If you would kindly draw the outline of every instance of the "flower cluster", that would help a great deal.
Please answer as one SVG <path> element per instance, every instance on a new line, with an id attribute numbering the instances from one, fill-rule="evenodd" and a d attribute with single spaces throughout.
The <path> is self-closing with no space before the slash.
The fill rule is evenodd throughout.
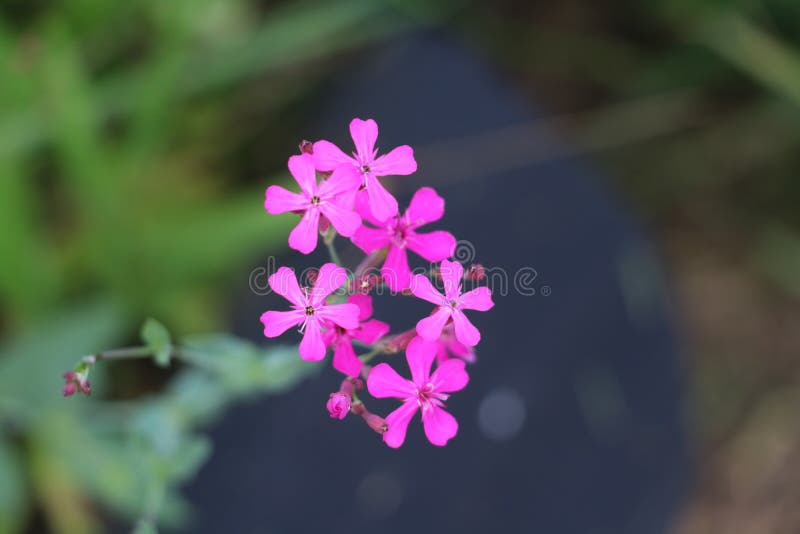
<path id="1" fill-rule="evenodd" d="M 443 407 L 450 393 L 463 389 L 469 381 L 465 363 L 475 361 L 474 347 L 480 342 L 480 332 L 470 321 L 464 310 L 488 311 L 493 305 L 490 289 L 482 285 L 467 291 L 465 282 L 482 280 L 485 271 L 481 265 L 471 265 L 466 272 L 460 262 L 448 260 L 455 252 L 456 240 L 447 230 L 419 231 L 424 226 L 442 219 L 446 201 L 432 188 L 424 187 L 415 192 L 406 210 L 401 215 L 397 201 L 382 183 L 387 177 L 409 175 L 418 169 L 412 148 L 404 144 L 380 156 L 376 147 L 378 127 L 374 120 L 353 119 L 349 127 L 355 149 L 350 156 L 329 141 L 302 142 L 299 155 L 289 157 L 288 168 L 299 189 L 298 193 L 274 184 L 266 190 L 265 208 L 270 215 L 290 212 L 302 216 L 287 238 L 290 247 L 306 255 L 316 249 L 321 235 L 334 260 L 314 271 L 308 286 L 302 286 L 294 271 L 283 266 L 268 278 L 270 288 L 289 302 L 290 310 L 267 311 L 261 315 L 265 337 L 274 338 L 296 326 L 302 336 L 298 353 L 303 360 L 320 361 L 331 351 L 333 367 L 345 376 L 338 391 L 331 394 L 326 405 L 331 418 L 342 420 L 350 413 L 360 416 L 391 448 L 403 445 L 409 421 L 419 410 L 427 440 L 441 447 L 457 434 L 458 423 Z M 391 326 L 374 318 L 371 292 L 377 287 L 385 287 L 392 295 L 416 297 L 435 305 L 430 315 L 419 320 L 414 329 L 389 336 Z M 367 255 L 352 273 L 340 265 L 333 241 L 337 235 L 347 238 Z M 384 418 L 369 412 L 357 392 L 364 390 L 364 379 L 368 393 L 376 398 L 397 398 L 402 404 Z M 411 378 L 402 378 L 389 363 L 400 351 L 404 351 Z M 409 265 L 408 250 L 432 264 L 425 273 L 414 272 Z M 372 366 L 366 363 L 384 354 L 389 361 Z M 441 282 L 442 292 L 433 284 Z"/>

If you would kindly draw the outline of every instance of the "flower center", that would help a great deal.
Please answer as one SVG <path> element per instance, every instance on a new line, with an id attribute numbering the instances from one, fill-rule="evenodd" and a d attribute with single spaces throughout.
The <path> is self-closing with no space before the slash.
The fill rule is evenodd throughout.
<path id="1" fill-rule="evenodd" d="M 305 309 L 305 313 L 307 316 L 311 316 L 314 315 L 314 308 L 311 306 L 306 306 Z"/>
<path id="2" fill-rule="evenodd" d="M 362 173 L 366 174 L 371 172 L 371 169 L 369 165 L 363 164 L 365 165 L 361 165 L 360 169 Z"/>
<path id="3" fill-rule="evenodd" d="M 436 392 L 433 384 L 429 383 L 425 385 L 417 388 L 417 402 L 420 408 L 425 412 L 435 406 L 442 406 L 444 401 L 450 396 L 443 393 L 438 393 Z"/>
<path id="4" fill-rule="evenodd" d="M 314 206 L 316 206 L 320 204 L 321 202 L 321 200 L 319 196 L 312 196 L 310 200 L 310 203 Z"/>

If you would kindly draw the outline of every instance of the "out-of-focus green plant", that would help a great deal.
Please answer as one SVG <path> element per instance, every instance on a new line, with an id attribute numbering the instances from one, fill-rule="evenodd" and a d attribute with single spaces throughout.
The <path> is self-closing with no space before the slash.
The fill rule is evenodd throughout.
<path id="1" fill-rule="evenodd" d="M 0 533 L 21 531 L 35 515 L 55 532 L 77 533 L 98 531 L 102 509 L 141 519 L 140 532 L 152 531 L 156 523 L 178 524 L 187 511 L 174 487 L 192 475 L 209 453 L 211 445 L 197 432 L 233 402 L 251 395 L 283 391 L 311 370 L 279 347 L 265 350 L 226 336 L 187 338 L 180 333 L 220 327 L 227 276 L 240 271 L 247 260 L 283 244 L 286 219 L 265 217 L 262 207 L 264 187 L 283 176 L 236 178 L 253 169 L 237 165 L 238 150 L 260 138 L 285 138 L 287 107 L 308 95 L 315 82 L 328 72 L 329 59 L 401 26 L 381 2 L 361 0 L 291 2 L 268 8 L 248 0 L 140 0 L 129 2 L 79 0 L 55 3 L 8 2 L 0 6 L 0 330 Z M 80 356 L 130 340 L 141 317 L 151 314 L 165 320 L 192 355 L 163 392 L 135 401 L 62 400 L 60 376 Z M 167 364 L 174 344 L 161 326 L 151 321 L 143 333 L 160 364 Z M 91 369 L 97 396 L 104 398 L 103 365 Z M 280 156 L 270 169 L 281 169 L 288 144 L 274 149 Z"/>

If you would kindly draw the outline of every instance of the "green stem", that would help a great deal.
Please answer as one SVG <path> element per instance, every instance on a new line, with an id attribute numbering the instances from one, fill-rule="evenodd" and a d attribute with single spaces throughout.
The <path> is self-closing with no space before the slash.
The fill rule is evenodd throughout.
<path id="1" fill-rule="evenodd" d="M 360 360 L 361 358 L 362 363 L 366 363 L 373 359 L 375 357 L 380 354 L 382 354 L 382 350 L 377 348 L 363 355 L 359 356 Z"/>
<path id="2" fill-rule="evenodd" d="M 341 267 L 343 266 L 342 262 L 335 247 L 334 242 L 336 235 L 335 231 L 331 229 L 331 237 L 325 236 L 324 242 L 328 250 L 329 255 L 332 261 L 337 265 Z"/>
<path id="3" fill-rule="evenodd" d="M 91 365 L 101 360 L 127 359 L 131 359 L 147 357 L 152 357 L 153 351 L 151 347 L 145 346 L 137 346 L 109 350 L 87 356 L 83 358 L 84 363 Z"/>

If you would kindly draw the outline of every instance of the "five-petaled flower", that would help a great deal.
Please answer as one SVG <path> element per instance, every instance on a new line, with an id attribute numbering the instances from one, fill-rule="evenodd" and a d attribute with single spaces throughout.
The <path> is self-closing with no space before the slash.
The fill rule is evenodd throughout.
<path id="1" fill-rule="evenodd" d="M 310 289 L 300 288 L 294 271 L 286 267 L 281 267 L 277 272 L 270 276 L 268 282 L 271 289 L 288 300 L 292 305 L 292 311 L 267 311 L 260 317 L 264 327 L 264 335 L 269 338 L 277 337 L 293 326 L 300 326 L 303 338 L 299 346 L 299 353 L 303 359 L 316 361 L 324 358 L 326 350 L 322 335 L 322 328 L 330 328 L 337 326 L 347 330 L 356 329 L 359 325 L 359 307 L 353 303 L 335 304 L 327 304 L 326 300 L 329 295 L 344 284 L 347 278 L 345 269 L 338 267 L 333 263 L 326 263 L 319 270 L 314 286 Z"/>
<path id="2" fill-rule="evenodd" d="M 403 378 L 391 367 L 386 363 L 377 364 L 371 371 L 367 379 L 367 386 L 371 395 L 377 398 L 391 397 L 401 399 L 404 403 L 385 418 L 389 429 L 382 435 L 386 444 L 394 448 L 400 447 L 404 442 L 409 422 L 417 411 L 421 409 L 424 431 L 429 441 L 434 445 L 443 446 L 456 435 L 458 428 L 457 420 L 444 409 L 444 403 L 450 393 L 463 389 L 467 384 L 469 379 L 463 360 L 453 359 L 441 363 L 433 373 L 430 372 L 436 351 L 435 344 L 418 337 L 412 340 L 406 349 L 406 357 L 412 376 L 411 380 Z"/>
<path id="3" fill-rule="evenodd" d="M 422 319 L 417 323 L 416 328 L 418 335 L 430 341 L 435 341 L 439 339 L 448 320 L 452 320 L 456 339 L 467 347 L 474 347 L 480 340 L 480 331 L 471 323 L 462 310 L 468 310 L 487 311 L 494 306 L 489 288 L 482 286 L 465 293 L 461 294 L 461 284 L 463 277 L 463 268 L 460 263 L 443 260 L 440 265 L 440 274 L 444 284 L 445 294 L 440 293 L 432 284 L 426 275 L 417 274 L 412 279 L 410 290 L 416 296 L 438 306 L 430 316 Z"/>
<path id="4" fill-rule="evenodd" d="M 362 369 L 362 361 L 357 357 L 351 341 L 354 339 L 366 344 L 372 344 L 385 335 L 390 329 L 389 325 L 376 319 L 369 319 L 373 312 L 371 296 L 361 294 L 353 294 L 348 297 L 348 303 L 356 305 L 359 310 L 358 319 L 360 323 L 357 328 L 347 329 L 340 326 L 334 326 L 328 329 L 323 335 L 325 346 L 334 346 L 333 367 L 340 372 L 348 376 L 357 377 Z"/>
<path id="5" fill-rule="evenodd" d="M 318 185 L 313 157 L 309 153 L 290 157 L 288 165 L 290 172 L 300 187 L 301 193 L 294 193 L 280 186 L 273 185 L 266 189 L 264 206 L 269 214 L 278 214 L 288 212 L 303 213 L 301 220 L 291 232 L 288 240 L 290 247 L 307 255 L 316 248 L 322 215 L 334 226 L 338 233 L 346 237 L 351 237 L 360 225 L 361 219 L 353 209 L 353 191 L 359 186 L 359 174 L 351 168 L 343 166 L 333 172 L 329 178 Z"/>
<path id="6" fill-rule="evenodd" d="M 364 120 L 356 118 L 350 122 L 350 133 L 356 149 L 351 157 L 346 154 L 333 143 L 323 140 L 315 142 L 313 148 L 313 155 L 316 168 L 321 171 L 334 171 L 342 166 L 356 169 L 363 176 L 361 186 L 365 191 L 368 198 L 368 203 L 375 220 L 384 221 L 398 213 L 397 201 L 381 184 L 377 177 L 393 175 L 408 175 L 417 171 L 417 164 L 414 158 L 413 149 L 407 145 L 402 145 L 379 157 L 375 146 L 378 135 L 378 126 L 373 119 Z"/>
<path id="7" fill-rule="evenodd" d="M 450 257 L 454 252 L 457 242 L 451 233 L 444 231 L 435 231 L 428 233 L 416 233 L 417 229 L 426 224 L 441 219 L 444 213 L 444 199 L 437 194 L 435 190 L 429 187 L 423 187 L 416 192 L 404 214 L 392 217 L 385 221 L 379 221 L 364 210 L 359 211 L 362 217 L 376 227 L 362 225 L 352 237 L 352 242 L 368 254 L 385 247 L 389 247 L 385 262 L 380 273 L 391 291 L 400 291 L 408 288 L 411 281 L 411 272 L 408 261 L 407 249 L 412 250 L 430 262 L 438 262 Z"/>

